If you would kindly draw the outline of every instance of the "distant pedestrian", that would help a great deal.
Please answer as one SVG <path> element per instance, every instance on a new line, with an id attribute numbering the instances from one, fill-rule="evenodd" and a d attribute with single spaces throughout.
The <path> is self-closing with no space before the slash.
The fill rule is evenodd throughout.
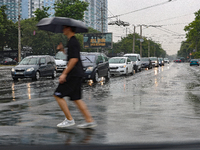
<path id="1" fill-rule="evenodd" d="M 67 36 L 68 37 L 68 41 L 67 48 L 68 48 L 67 55 L 67 59 L 68 63 L 67 66 L 59 78 L 59 84 L 57 88 L 54 93 L 54 96 L 58 103 L 58 104 L 65 115 L 65 120 L 57 125 L 58 128 L 65 128 L 71 126 L 75 124 L 75 122 L 70 112 L 67 104 L 64 98 L 62 98 L 66 96 L 70 97 L 70 100 L 74 102 L 83 115 L 85 119 L 86 122 L 82 124 L 77 126 L 79 128 L 92 128 L 96 126 L 97 125 L 94 121 L 89 112 L 86 105 L 81 99 L 82 92 L 81 89 L 83 73 L 83 68 L 82 63 L 80 57 L 80 47 L 79 43 L 75 37 L 75 32 L 76 28 L 74 27 L 64 26 L 63 30 L 63 34 Z M 61 44 L 61 42 L 58 47 L 63 48 Z"/>

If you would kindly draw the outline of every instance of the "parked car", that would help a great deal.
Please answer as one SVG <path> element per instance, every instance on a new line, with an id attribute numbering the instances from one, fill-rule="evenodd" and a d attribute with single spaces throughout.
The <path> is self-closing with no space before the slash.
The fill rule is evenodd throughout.
<path id="1" fill-rule="evenodd" d="M 65 53 L 61 51 L 57 52 L 55 56 L 55 60 L 57 68 L 57 71 L 63 71 L 66 67 L 67 61 L 67 57 Z"/>
<path id="2" fill-rule="evenodd" d="M 190 62 L 190 66 L 196 65 L 199 66 L 199 60 L 197 59 L 191 59 Z"/>
<path id="3" fill-rule="evenodd" d="M 169 59 L 168 58 L 164 58 L 164 63 L 168 63 L 169 65 Z"/>
<path id="4" fill-rule="evenodd" d="M 53 57 L 48 55 L 38 55 L 36 56 L 29 56 L 24 58 L 19 64 L 13 68 L 12 67 L 11 73 L 13 80 L 18 80 L 18 78 L 32 78 L 32 80 L 37 80 L 41 77 L 51 76 L 54 79 L 56 76 L 56 65 L 55 61 Z"/>
<path id="5" fill-rule="evenodd" d="M 142 57 L 144 58 L 141 58 L 141 67 L 144 68 L 152 69 L 152 63 L 150 59 L 151 58 L 146 57 Z"/>
<path id="6" fill-rule="evenodd" d="M 112 57 L 114 58 L 110 58 L 109 60 L 110 74 L 113 75 L 120 75 L 124 74 L 126 75 L 131 74 L 133 75 L 134 73 L 133 64 L 129 58 L 127 57 Z"/>
<path id="7" fill-rule="evenodd" d="M 141 71 L 141 64 L 140 57 L 141 59 L 140 54 L 128 53 L 129 54 L 125 54 L 124 57 L 127 57 L 132 61 L 135 72 L 140 71 Z"/>
<path id="8" fill-rule="evenodd" d="M 158 58 L 159 66 L 164 66 L 164 59 L 162 58 Z"/>
<path id="9" fill-rule="evenodd" d="M 2 58 L 0 60 L 0 64 L 5 65 L 16 65 L 17 63 L 17 61 L 13 60 L 14 59 L 7 57 Z"/>
<path id="10" fill-rule="evenodd" d="M 98 82 L 98 81 L 100 77 L 105 77 L 108 81 L 110 78 L 110 72 L 108 58 L 105 54 L 101 53 L 90 53 L 82 52 L 81 54 L 81 58 L 84 70 L 84 80 L 93 80 L 93 82 Z"/>
<path id="11" fill-rule="evenodd" d="M 152 63 L 152 64 L 154 67 L 158 67 L 159 65 L 158 58 L 156 57 L 150 57 L 150 59 Z"/>

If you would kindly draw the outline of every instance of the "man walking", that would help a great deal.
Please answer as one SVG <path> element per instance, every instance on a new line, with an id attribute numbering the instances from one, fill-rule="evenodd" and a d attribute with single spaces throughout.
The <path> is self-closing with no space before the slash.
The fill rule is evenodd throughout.
<path id="1" fill-rule="evenodd" d="M 83 72 L 83 68 L 82 63 L 80 57 L 80 46 L 76 38 L 75 37 L 75 32 L 76 28 L 74 27 L 64 26 L 63 30 L 63 34 L 67 36 L 68 40 L 67 48 L 68 48 L 67 54 L 68 58 L 68 62 L 67 66 L 59 78 L 59 84 L 57 88 L 54 93 L 54 96 L 58 104 L 65 115 L 65 120 L 57 125 L 58 128 L 65 128 L 71 126 L 75 124 L 75 122 L 70 112 L 67 104 L 64 98 L 62 97 L 69 96 L 70 100 L 74 102 L 83 115 L 85 119 L 86 123 L 76 126 L 79 128 L 92 128 L 96 126 L 97 125 L 94 121 L 89 112 L 86 105 L 85 104 L 81 99 L 81 92 L 82 94 L 81 88 Z M 63 44 L 59 44 L 61 45 L 57 47 L 63 48 Z"/>

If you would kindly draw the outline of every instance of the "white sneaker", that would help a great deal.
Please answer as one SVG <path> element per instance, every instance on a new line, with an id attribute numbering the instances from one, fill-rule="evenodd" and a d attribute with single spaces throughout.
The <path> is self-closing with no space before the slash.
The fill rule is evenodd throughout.
<path id="1" fill-rule="evenodd" d="M 75 125 L 75 123 L 74 119 L 72 120 L 68 120 L 66 117 L 65 120 L 57 125 L 58 128 L 65 128 L 70 126 Z"/>
<path id="2" fill-rule="evenodd" d="M 89 123 L 85 123 L 77 126 L 77 128 L 83 128 L 81 129 L 86 128 L 84 129 L 89 128 L 93 128 L 97 126 L 97 123 L 95 122 L 91 122 Z"/>

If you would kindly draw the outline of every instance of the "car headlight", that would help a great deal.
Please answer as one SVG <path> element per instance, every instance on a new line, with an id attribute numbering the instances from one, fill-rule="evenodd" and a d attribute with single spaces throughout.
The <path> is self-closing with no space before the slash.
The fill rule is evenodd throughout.
<path id="1" fill-rule="evenodd" d="M 93 68 L 95 67 L 89 67 L 85 70 L 88 71 L 93 71 Z"/>
<path id="2" fill-rule="evenodd" d="M 13 68 L 10 70 L 13 72 L 15 72 L 15 69 Z"/>
<path id="3" fill-rule="evenodd" d="M 154 62 L 157 63 L 157 61 Z"/>
<path id="4" fill-rule="evenodd" d="M 34 68 L 32 67 L 30 68 L 29 68 L 26 70 L 27 72 L 34 71 Z"/>
<path id="5" fill-rule="evenodd" d="M 126 65 L 122 66 L 119 67 L 121 68 L 126 68 Z"/>

